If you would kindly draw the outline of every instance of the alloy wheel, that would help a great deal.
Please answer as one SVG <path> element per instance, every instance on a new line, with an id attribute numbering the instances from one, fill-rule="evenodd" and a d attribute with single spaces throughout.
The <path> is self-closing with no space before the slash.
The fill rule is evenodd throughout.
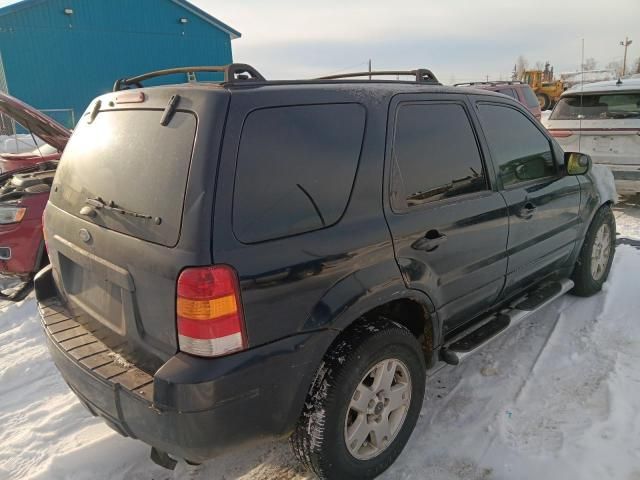
<path id="1" fill-rule="evenodd" d="M 591 275 L 595 281 L 599 281 L 603 276 L 607 267 L 611 253 L 611 231 L 609 225 L 605 224 L 602 224 L 596 233 L 591 254 Z"/>
<path id="2" fill-rule="evenodd" d="M 404 423 L 411 401 L 411 380 L 408 368 L 401 360 L 391 358 L 381 361 L 371 368 L 362 379 L 353 393 L 346 415 L 344 433 L 345 443 L 350 454 L 358 460 L 368 460 L 375 457 L 384 451 L 393 441 Z"/>

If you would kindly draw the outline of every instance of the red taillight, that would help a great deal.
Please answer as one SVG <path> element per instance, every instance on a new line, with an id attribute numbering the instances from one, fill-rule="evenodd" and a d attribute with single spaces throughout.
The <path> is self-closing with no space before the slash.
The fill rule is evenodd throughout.
<path id="1" fill-rule="evenodd" d="M 549 130 L 549 133 L 553 136 L 557 138 L 565 138 L 569 137 L 573 135 L 573 131 L 569 130 Z"/>
<path id="2" fill-rule="evenodd" d="M 242 309 L 236 272 L 231 267 L 224 265 L 188 268 L 179 275 L 177 286 L 177 322 L 179 346 L 181 351 L 200 356 L 219 356 L 242 350 L 247 347 Z"/>

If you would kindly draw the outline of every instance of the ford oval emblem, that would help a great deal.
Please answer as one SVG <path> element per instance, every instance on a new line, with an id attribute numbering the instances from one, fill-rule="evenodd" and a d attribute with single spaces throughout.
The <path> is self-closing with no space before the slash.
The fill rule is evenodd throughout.
<path id="1" fill-rule="evenodd" d="M 88 243 L 90 242 L 92 237 L 88 230 L 87 230 L 83 228 L 79 230 L 79 234 L 80 238 L 83 242 Z"/>

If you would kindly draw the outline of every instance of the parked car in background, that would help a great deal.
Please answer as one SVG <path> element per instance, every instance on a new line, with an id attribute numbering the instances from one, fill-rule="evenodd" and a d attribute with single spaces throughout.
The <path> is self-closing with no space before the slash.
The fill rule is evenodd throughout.
<path id="1" fill-rule="evenodd" d="M 615 222 L 608 199 L 594 185 L 588 156 L 563 151 L 538 121 L 515 99 L 486 90 L 442 86 L 428 69 L 411 71 L 415 81 L 353 80 L 354 74 L 314 80 L 269 82 L 248 65 L 227 65 L 224 83 L 194 83 L 143 88 L 142 81 L 195 68 L 175 69 L 117 81 L 115 91 L 96 99 L 83 115 L 61 159 L 44 216 L 44 229 L 51 263 L 35 276 L 35 290 L 49 349 L 58 370 L 85 405 L 118 432 L 148 442 L 155 462 L 172 469 L 177 458 L 197 463 L 254 441 L 289 436 L 297 458 L 322 479 L 372 479 L 391 465 L 407 442 L 423 407 L 426 371 L 444 362 L 454 365 L 568 291 L 585 296 L 599 292 L 608 275 L 615 250 Z M 354 76 L 376 77 L 390 72 L 365 72 Z"/>
<path id="2" fill-rule="evenodd" d="M 70 135 L 70 131 L 53 119 L 27 104 L 9 95 L 0 92 L 0 121 L 3 130 L 10 127 L 14 132 L 21 130 L 30 134 L 29 137 L 40 145 L 34 145 L 32 150 L 27 152 L 13 153 L 0 152 L 0 173 L 5 173 L 44 161 L 59 159 L 62 152 Z"/>
<path id="3" fill-rule="evenodd" d="M 620 80 L 599 82 L 577 86 L 563 93 L 559 101 L 548 118 L 543 123 L 565 151 L 582 152 L 591 156 L 594 162 L 608 166 L 612 171 L 618 193 L 625 194 L 640 193 L 640 78 L 625 78 Z"/>
<path id="4" fill-rule="evenodd" d="M 536 95 L 528 84 L 520 81 L 494 81 L 490 82 L 480 82 L 458 83 L 454 86 L 470 87 L 493 91 L 504 94 L 513 98 L 521 103 L 533 114 L 536 119 L 541 120 L 541 107 Z"/>
<path id="5" fill-rule="evenodd" d="M 71 132 L 47 116 L 18 100 L 0 92 L 0 111 L 6 123 L 8 117 L 20 127 L 30 132 L 36 140 L 47 141 L 28 154 L 0 154 L 0 232 L 0 298 L 21 299 L 35 273 L 46 264 L 47 258 L 42 232 L 42 214 L 46 205 L 58 160 L 66 144 Z"/>

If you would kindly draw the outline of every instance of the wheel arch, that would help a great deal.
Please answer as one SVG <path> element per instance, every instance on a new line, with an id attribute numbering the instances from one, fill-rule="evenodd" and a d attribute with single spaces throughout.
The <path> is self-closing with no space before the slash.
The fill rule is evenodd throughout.
<path id="1" fill-rule="evenodd" d="M 295 403 L 294 410 L 299 414 L 303 409 L 305 399 L 323 365 L 328 354 L 348 335 L 359 326 L 372 322 L 380 315 L 407 328 L 419 341 L 422 347 L 427 369 L 435 364 L 437 349 L 441 341 L 441 327 L 435 307 L 429 296 L 418 290 L 407 288 L 399 272 L 394 258 L 389 263 L 361 270 L 348 276 L 329 289 L 316 305 L 304 325 L 304 329 L 329 332 L 323 344 L 314 355 L 309 368 L 313 369 L 313 374 L 306 385 L 299 385 L 299 401 Z"/>
<path id="2" fill-rule="evenodd" d="M 615 203 L 613 199 L 606 199 L 600 203 L 598 195 L 593 195 L 589 204 L 588 216 L 583 217 L 584 221 L 582 232 L 580 237 L 576 243 L 570 259 L 571 270 L 573 271 L 578 258 L 586 240 L 587 234 L 598 212 L 605 208 L 611 208 Z M 615 237 L 615 232 L 612 233 Z M 615 221 L 615 215 L 614 217 L 614 223 Z"/>
<path id="3" fill-rule="evenodd" d="M 304 326 L 305 330 L 322 328 L 333 330 L 337 334 L 324 352 L 323 357 L 329 352 L 334 345 L 356 325 L 375 321 L 378 317 L 382 316 L 406 327 L 422 343 L 426 361 L 429 366 L 432 362 L 433 354 L 441 340 L 441 327 L 434 304 L 427 294 L 419 290 L 408 288 L 400 276 L 394 259 L 393 266 L 395 273 L 391 278 L 387 277 L 388 269 L 383 267 L 363 270 L 348 276 L 333 286 L 316 305 Z"/>

